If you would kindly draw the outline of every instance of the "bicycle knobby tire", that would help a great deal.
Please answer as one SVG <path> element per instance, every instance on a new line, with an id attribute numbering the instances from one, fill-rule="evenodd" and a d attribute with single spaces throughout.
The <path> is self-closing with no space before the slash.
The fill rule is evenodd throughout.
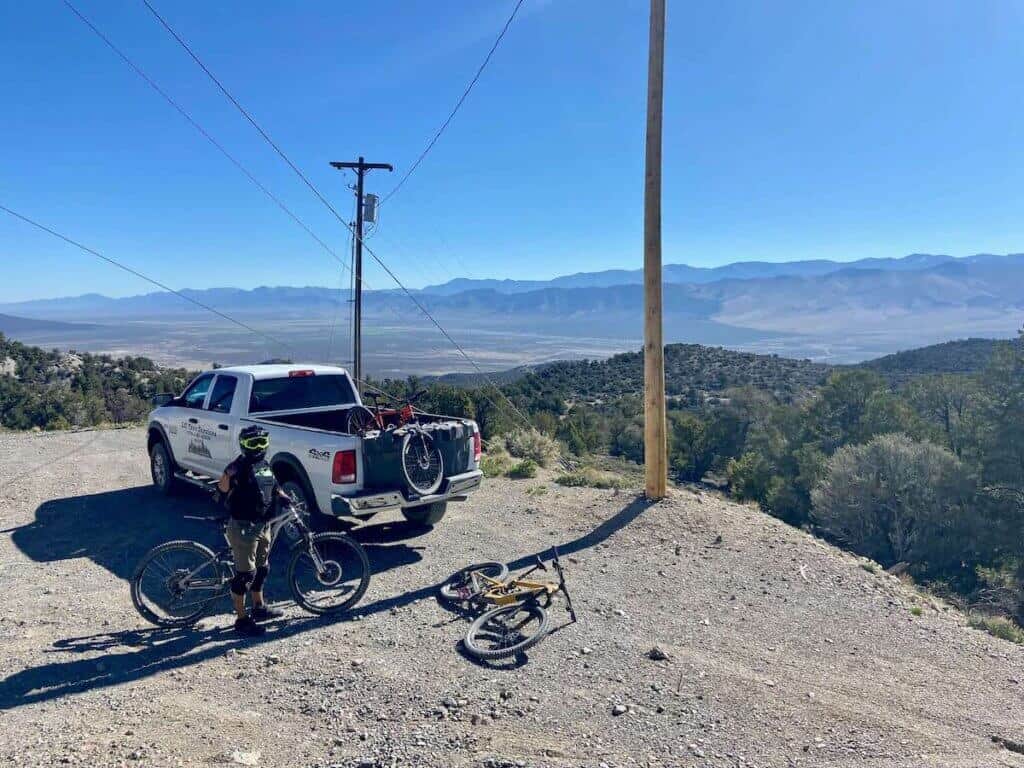
<path id="1" fill-rule="evenodd" d="M 546 611 L 538 602 L 531 601 L 523 603 L 516 603 L 495 608 L 484 613 L 474 621 L 467 632 L 463 642 L 466 651 L 476 658 L 484 660 L 498 660 L 516 655 L 534 646 L 547 636 L 549 619 Z M 482 637 L 488 624 L 498 620 L 507 614 L 514 614 L 520 611 L 525 611 L 537 621 L 536 631 L 518 642 L 495 648 L 484 647 Z"/>
<path id="2" fill-rule="evenodd" d="M 304 540 L 294 546 L 288 567 L 288 582 L 294 598 L 299 605 L 308 612 L 318 615 L 336 614 L 352 607 L 364 596 L 370 580 L 370 565 L 364 548 L 353 538 L 341 533 L 328 532 L 315 534 L 309 537 L 313 546 L 334 544 L 340 545 L 347 554 L 346 560 L 354 560 L 359 570 L 358 576 L 359 582 L 351 594 L 341 603 L 327 607 L 312 602 L 302 590 L 299 584 L 298 565 L 305 560 L 309 562 L 309 566 L 313 565 L 308 549 L 309 544 Z"/>
<path id="3" fill-rule="evenodd" d="M 133 605 L 142 617 L 149 622 L 162 627 L 181 627 L 190 625 L 204 616 L 215 602 L 226 593 L 227 579 L 224 578 L 223 567 L 212 550 L 198 542 L 187 540 L 174 540 L 155 547 L 145 554 L 134 571 L 130 581 L 130 592 Z M 207 600 L 199 602 L 197 609 L 193 612 L 179 617 L 160 616 L 153 612 L 144 602 L 141 584 L 142 578 L 149 566 L 159 557 L 174 550 L 194 553 L 198 557 L 197 564 L 209 559 L 211 568 L 225 586 L 210 594 Z"/>
<path id="4" fill-rule="evenodd" d="M 461 569 L 455 573 L 438 589 L 442 598 L 454 603 L 471 601 L 479 596 L 483 589 L 471 589 L 471 573 L 479 572 L 492 579 L 504 581 L 510 572 L 504 563 L 489 561 L 474 564 Z"/>

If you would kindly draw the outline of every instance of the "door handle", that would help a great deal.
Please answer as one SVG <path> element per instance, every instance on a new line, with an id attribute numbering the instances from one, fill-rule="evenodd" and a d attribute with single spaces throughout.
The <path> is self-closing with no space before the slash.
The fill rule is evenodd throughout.
<path id="1" fill-rule="evenodd" d="M 198 419 L 193 417 L 188 419 L 189 423 L 196 424 L 198 423 Z"/>
<path id="2" fill-rule="evenodd" d="M 229 425 L 225 424 L 220 424 L 219 423 L 218 428 L 222 430 L 227 430 L 229 429 Z"/>

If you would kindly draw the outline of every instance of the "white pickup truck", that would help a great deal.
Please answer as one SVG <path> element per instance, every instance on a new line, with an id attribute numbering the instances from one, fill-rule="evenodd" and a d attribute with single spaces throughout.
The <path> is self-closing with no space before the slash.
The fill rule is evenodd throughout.
<path id="1" fill-rule="evenodd" d="M 266 457 L 283 487 L 306 510 L 313 522 L 325 523 L 321 516 L 368 518 L 381 510 L 396 509 L 412 522 L 433 526 L 443 517 L 448 501 L 462 501 L 482 483 L 480 430 L 473 420 L 424 414 L 417 417 L 443 437 L 444 478 L 436 492 L 422 497 L 410 491 L 398 476 L 382 478 L 378 467 L 368 466 L 363 438 L 345 431 L 348 411 L 362 402 L 347 370 L 332 366 L 264 364 L 221 368 L 198 375 L 180 396 L 157 395 L 149 420 L 147 443 L 153 483 L 162 493 L 171 493 L 179 482 L 207 487 L 239 453 L 238 432 L 248 424 L 258 423 L 270 433 L 270 446 Z"/>

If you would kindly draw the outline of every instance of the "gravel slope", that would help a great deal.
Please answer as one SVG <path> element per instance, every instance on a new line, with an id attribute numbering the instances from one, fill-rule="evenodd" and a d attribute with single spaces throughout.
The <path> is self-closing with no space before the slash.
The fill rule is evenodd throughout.
<path id="1" fill-rule="evenodd" d="M 468 504 L 452 505 L 447 518 L 431 532 L 417 532 L 389 517 L 359 530 L 377 572 L 358 612 L 347 621 L 323 622 L 289 606 L 289 619 L 258 642 L 236 639 L 223 613 L 186 632 L 153 632 L 133 613 L 125 580 L 139 557 L 153 543 L 184 536 L 215 543 L 216 530 L 182 516 L 209 512 L 208 502 L 195 493 L 164 501 L 149 489 L 142 430 L 54 434 L 0 434 L 0 765 L 537 766 L 1024 766 L 1024 756 L 992 743 L 992 735 L 1023 742 L 1024 656 L 1021 649 L 965 627 L 958 613 L 916 594 L 888 575 L 868 573 L 855 559 L 757 512 L 703 492 L 680 490 L 661 504 L 645 505 L 632 493 L 560 488 L 547 481 L 490 481 Z M 528 560 L 554 543 L 562 550 L 581 620 L 546 639 L 522 663 L 491 668 L 469 662 L 457 649 L 466 622 L 434 601 L 434 585 L 459 566 L 480 559 Z M 669 654 L 666 661 L 647 657 L 654 644 Z M 267 592 L 283 598 L 286 587 L 274 583 Z"/>

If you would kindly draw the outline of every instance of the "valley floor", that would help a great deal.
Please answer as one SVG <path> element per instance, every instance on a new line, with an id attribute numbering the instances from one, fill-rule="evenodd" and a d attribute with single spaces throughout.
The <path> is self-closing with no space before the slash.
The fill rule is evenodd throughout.
<path id="1" fill-rule="evenodd" d="M 0 764 L 23 766 L 83 765 L 435 766 L 1024 766 L 1024 756 L 992 743 L 992 735 L 1024 742 L 1024 650 L 966 627 L 960 615 L 803 533 L 704 491 L 683 489 L 651 506 L 632 493 L 560 488 L 545 480 L 491 480 L 468 504 L 454 505 L 433 531 L 416 531 L 392 519 L 373 521 L 359 530 L 376 573 L 357 613 L 342 621 L 313 620 L 290 605 L 288 619 L 257 643 L 232 636 L 225 613 L 180 633 L 149 630 L 131 608 L 126 581 L 142 552 L 162 540 L 184 537 L 215 543 L 216 529 L 183 517 L 211 512 L 208 501 L 189 493 L 167 501 L 150 490 L 142 429 L 0 436 Z M 521 566 L 553 545 L 563 553 L 581 622 L 557 631 L 519 664 L 494 668 L 472 664 L 457 649 L 467 624 L 434 600 L 436 585 L 462 564 L 500 558 Z M 659 662 L 647 656 L 656 644 L 670 656 Z"/>

